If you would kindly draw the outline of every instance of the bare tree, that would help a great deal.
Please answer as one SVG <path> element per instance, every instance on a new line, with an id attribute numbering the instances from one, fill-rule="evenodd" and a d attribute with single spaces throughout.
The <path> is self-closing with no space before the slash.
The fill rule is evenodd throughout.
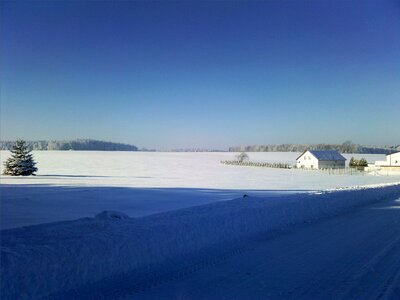
<path id="1" fill-rule="evenodd" d="M 240 154 L 236 156 L 236 158 L 239 162 L 243 162 L 249 160 L 249 157 L 247 153 L 243 152 L 241 153 Z"/>

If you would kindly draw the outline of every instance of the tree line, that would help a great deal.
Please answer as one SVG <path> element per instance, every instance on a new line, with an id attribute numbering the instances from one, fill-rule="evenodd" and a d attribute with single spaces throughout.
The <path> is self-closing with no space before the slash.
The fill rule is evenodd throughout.
<path id="1" fill-rule="evenodd" d="M 88 139 L 76 139 L 78 140 L 64 141 L 48 141 L 44 140 L 38 141 L 26 141 L 26 147 L 29 151 L 34 150 L 81 150 L 104 151 L 138 151 L 138 148 L 136 146 L 128 144 L 116 143 L 103 141 Z M 16 142 L 12 141 L 0 141 L 0 150 L 11 150 Z"/>
<path id="2" fill-rule="evenodd" d="M 389 147 L 385 148 L 375 147 L 368 147 L 357 144 L 354 144 L 349 141 L 347 141 L 341 144 L 278 144 L 255 145 L 249 146 L 237 146 L 229 148 L 229 152 L 303 152 L 307 150 L 335 150 L 341 153 L 353 153 L 376 154 L 386 154 L 391 153 L 396 150 L 400 150 L 399 146 Z"/>

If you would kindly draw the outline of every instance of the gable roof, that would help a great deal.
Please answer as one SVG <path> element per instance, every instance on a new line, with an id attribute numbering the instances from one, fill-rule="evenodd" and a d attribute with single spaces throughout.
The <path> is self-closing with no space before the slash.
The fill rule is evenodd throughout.
<path id="1" fill-rule="evenodd" d="M 392 155 L 400 153 L 400 151 L 398 151 L 396 152 L 391 153 L 385 155 L 387 156 Z"/>
<path id="2" fill-rule="evenodd" d="M 305 153 L 308 151 L 315 157 L 316 158 L 321 161 L 344 161 L 347 159 L 346 158 L 336 151 L 332 150 L 309 150 L 305 151 L 296 159 L 296 160 L 300 158 Z"/>

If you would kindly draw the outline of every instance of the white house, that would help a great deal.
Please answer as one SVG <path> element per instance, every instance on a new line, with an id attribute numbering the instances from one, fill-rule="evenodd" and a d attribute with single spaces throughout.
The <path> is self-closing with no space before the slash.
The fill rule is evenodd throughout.
<path id="1" fill-rule="evenodd" d="M 313 169 L 336 168 L 345 168 L 345 164 L 346 158 L 336 151 L 324 150 L 307 150 L 300 155 L 297 159 L 297 163 L 296 164 L 297 168 Z"/>
<path id="2" fill-rule="evenodd" d="M 389 168 L 392 169 L 399 169 L 400 167 L 400 152 L 395 152 L 397 153 L 394 153 L 386 155 L 386 161 L 376 161 L 375 163 L 375 167 L 387 169 Z"/>

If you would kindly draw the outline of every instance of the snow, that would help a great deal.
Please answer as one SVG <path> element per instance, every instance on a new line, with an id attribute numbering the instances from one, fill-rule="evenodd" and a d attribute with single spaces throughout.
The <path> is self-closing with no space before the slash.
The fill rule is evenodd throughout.
<path id="1" fill-rule="evenodd" d="M 1 184 L 31 184 L 54 185 L 83 186 L 110 186 L 164 188 L 176 187 L 187 188 L 228 189 L 305 189 L 309 190 L 331 188 L 339 186 L 350 186 L 358 184 L 369 184 L 387 182 L 394 182 L 393 178 L 379 178 L 375 176 L 332 176 L 317 170 L 313 173 L 295 172 L 291 170 L 262 168 L 231 166 L 220 164 L 222 160 L 234 159 L 237 153 L 222 152 L 218 153 L 129 152 L 84 151 L 33 151 L 39 170 L 36 177 L 1 177 Z M 292 152 L 286 153 L 249 153 L 250 160 L 264 162 L 280 162 L 295 165 L 299 153 Z M 349 160 L 350 156 L 364 157 L 369 161 L 383 159 L 386 155 L 365 155 L 356 154 L 344 156 Z M 1 162 L 8 158 L 9 151 L 0 151 Z M 1 163 L 0 170 L 4 169 Z"/>
<path id="2" fill-rule="evenodd" d="M 326 150 L 309 150 L 309 151 L 313 156 L 319 160 L 331 161 L 340 160 L 338 161 L 345 160 L 346 160 L 346 158 L 336 151 Z"/>
<path id="3" fill-rule="evenodd" d="M 269 236 L 291 228 L 296 232 L 304 225 L 335 216 L 344 216 L 369 204 L 390 203 L 383 209 L 391 209 L 394 200 L 400 197 L 400 184 L 386 185 L 370 187 L 355 188 L 314 193 L 307 193 L 270 197 L 255 197 L 249 193 L 247 198 L 242 197 L 229 201 L 223 201 L 161 213 L 139 218 L 85 218 L 77 220 L 5 230 L 1 231 L 1 290 L 3 299 L 36 299 L 40 298 L 71 299 L 96 299 L 115 298 L 124 296 L 138 299 L 141 293 L 175 279 L 181 279 L 214 264 L 239 254 L 241 249 L 253 241 L 261 242 Z M 380 231 L 386 227 L 378 222 L 386 219 L 382 217 L 376 221 L 369 218 L 364 219 L 369 230 Z M 293 265 L 280 261 L 286 268 L 295 267 L 294 273 L 306 273 L 304 268 L 308 263 Z M 397 249 L 398 243 L 394 240 L 394 244 L 386 250 L 388 254 Z M 304 245 L 301 241 L 297 244 L 286 244 L 290 248 L 299 246 L 299 252 Z M 389 219 L 394 222 L 393 228 L 398 228 L 398 216 Z M 296 291 L 282 290 L 298 299 Z M 345 226 L 341 226 L 342 234 L 350 229 Z M 392 272 L 385 272 L 389 279 L 394 276 Z M 261 258 L 264 252 L 260 251 L 255 257 Z M 284 278 L 284 272 L 273 275 Z M 347 249 L 345 241 L 339 248 Z M 275 254 L 285 250 L 277 247 Z M 360 240 L 360 246 L 363 251 L 363 245 Z M 351 290 L 356 285 L 347 287 Z M 223 276 L 219 273 L 214 275 Z"/>
<path id="4" fill-rule="evenodd" d="M 389 239 L 400 232 L 398 215 L 391 213 L 389 218 L 384 218 L 384 211 L 398 211 L 395 199 L 400 197 L 400 176 L 348 175 L 330 175 L 324 172 L 232 166 L 223 165 L 220 161 L 234 158 L 237 153 L 175 153 L 44 151 L 33 153 L 39 167 L 38 176 L 22 177 L 0 176 L 1 256 L 1 299 L 107 299 L 119 297 L 153 299 L 165 294 L 167 298 L 179 298 L 177 291 L 182 291 L 182 297 L 191 299 L 208 298 L 213 295 L 246 298 L 246 292 L 252 291 L 261 298 L 268 294 L 272 298 L 301 298 L 309 292 L 310 274 L 304 269 L 325 266 L 325 253 L 338 260 L 350 244 L 361 247 L 362 258 L 368 260 L 368 248 L 364 249 L 366 234 L 385 231 L 378 236 L 372 236 L 371 240 L 388 244 L 372 262 L 354 266 L 345 277 L 331 276 L 336 283 L 354 275 L 353 284 L 344 287 L 341 296 L 350 295 L 361 279 L 360 286 L 372 286 L 364 266 L 376 267 L 375 261 L 384 261 L 384 265 L 397 262 L 391 254 L 398 249 L 397 239 Z M 256 161 L 294 163 L 298 153 L 249 153 L 250 159 Z M 393 273 L 389 267 L 382 268 L 388 292 L 396 291 L 398 274 Z M 363 210 L 367 205 L 378 205 L 377 209 L 362 218 L 363 222 L 351 224 L 351 213 Z M 329 229 L 336 240 L 316 247 L 309 242 L 313 234 L 324 240 L 324 233 Z M 300 229 L 309 224 L 322 224 L 333 218 L 333 225 L 317 227 L 307 234 Z M 217 262 L 226 262 L 227 282 L 218 280 L 225 276 L 224 269 L 207 272 L 207 268 L 214 268 Z M 364 157 L 369 161 L 380 160 L 382 156 L 353 155 L 357 158 Z M 364 226 L 370 232 L 364 233 L 349 231 L 345 224 L 359 230 Z M 246 274 L 253 272 L 267 283 L 260 289 L 260 281 Z M 294 241 L 281 238 L 285 231 L 293 232 Z M 252 279 L 241 292 L 244 273 Z M 204 288 L 205 278 L 213 278 L 209 291 Z M 257 274 L 257 265 L 272 269 Z M 2 163 L 8 157 L 9 152 L 0 152 Z M 284 252 L 289 257 L 287 262 L 278 259 Z M 331 268 L 340 274 L 341 269 L 331 262 Z M 186 285 L 181 280 L 189 276 L 193 280 Z M 301 251 L 295 255 L 286 249 L 297 249 Z M 342 232 L 333 232 L 331 226 L 337 226 Z M 315 291 L 328 281 L 314 285 Z M 280 285 L 275 276 L 289 285 Z M 310 259 L 316 259 L 315 264 L 307 265 Z M 225 288 L 227 295 L 217 293 L 225 293 L 218 286 Z M 358 235 L 352 240 L 350 232 Z M 294 273 L 293 278 L 283 272 Z M 234 288 L 226 288 L 230 281 Z M 265 253 L 271 256 L 263 260 Z M 376 250 L 377 243 L 370 248 Z"/>
<path id="5" fill-rule="evenodd" d="M 102 220 L 124 220 L 129 219 L 129 216 L 121 212 L 113 211 L 103 211 L 95 216 L 95 219 Z"/>
<path id="6" fill-rule="evenodd" d="M 86 151 L 33 151 L 39 169 L 37 176 L 23 177 L 0 176 L 0 229 L 7 229 L 29 225 L 91 217 L 103 210 L 120 211 L 132 217 L 139 217 L 167 211 L 241 197 L 244 194 L 273 197 L 284 194 L 330 189 L 341 187 L 400 182 L 400 176 L 350 175 L 330 175 L 325 172 L 233 166 L 221 164 L 221 160 L 233 159 L 238 153 L 170 153 Z M 280 162 L 294 164 L 299 153 L 249 153 L 250 160 L 264 162 Z M 356 155 L 344 155 L 349 160 L 351 156 L 358 158 L 365 157 L 369 162 L 384 159 L 384 155 Z M 0 155 L 1 161 L 0 172 L 10 152 L 1 150 Z"/>
<path id="7" fill-rule="evenodd" d="M 400 210 L 400 199 L 380 202 L 350 211 L 344 214 L 295 228 L 274 236 L 266 235 L 242 244 L 237 253 L 215 259 L 202 264 L 200 269 L 187 276 L 177 276 L 172 280 L 135 293 L 131 293 L 123 299 L 245 299 L 360 299 L 366 300 L 387 299 L 399 299 L 400 291 L 400 228 L 399 224 Z"/>

